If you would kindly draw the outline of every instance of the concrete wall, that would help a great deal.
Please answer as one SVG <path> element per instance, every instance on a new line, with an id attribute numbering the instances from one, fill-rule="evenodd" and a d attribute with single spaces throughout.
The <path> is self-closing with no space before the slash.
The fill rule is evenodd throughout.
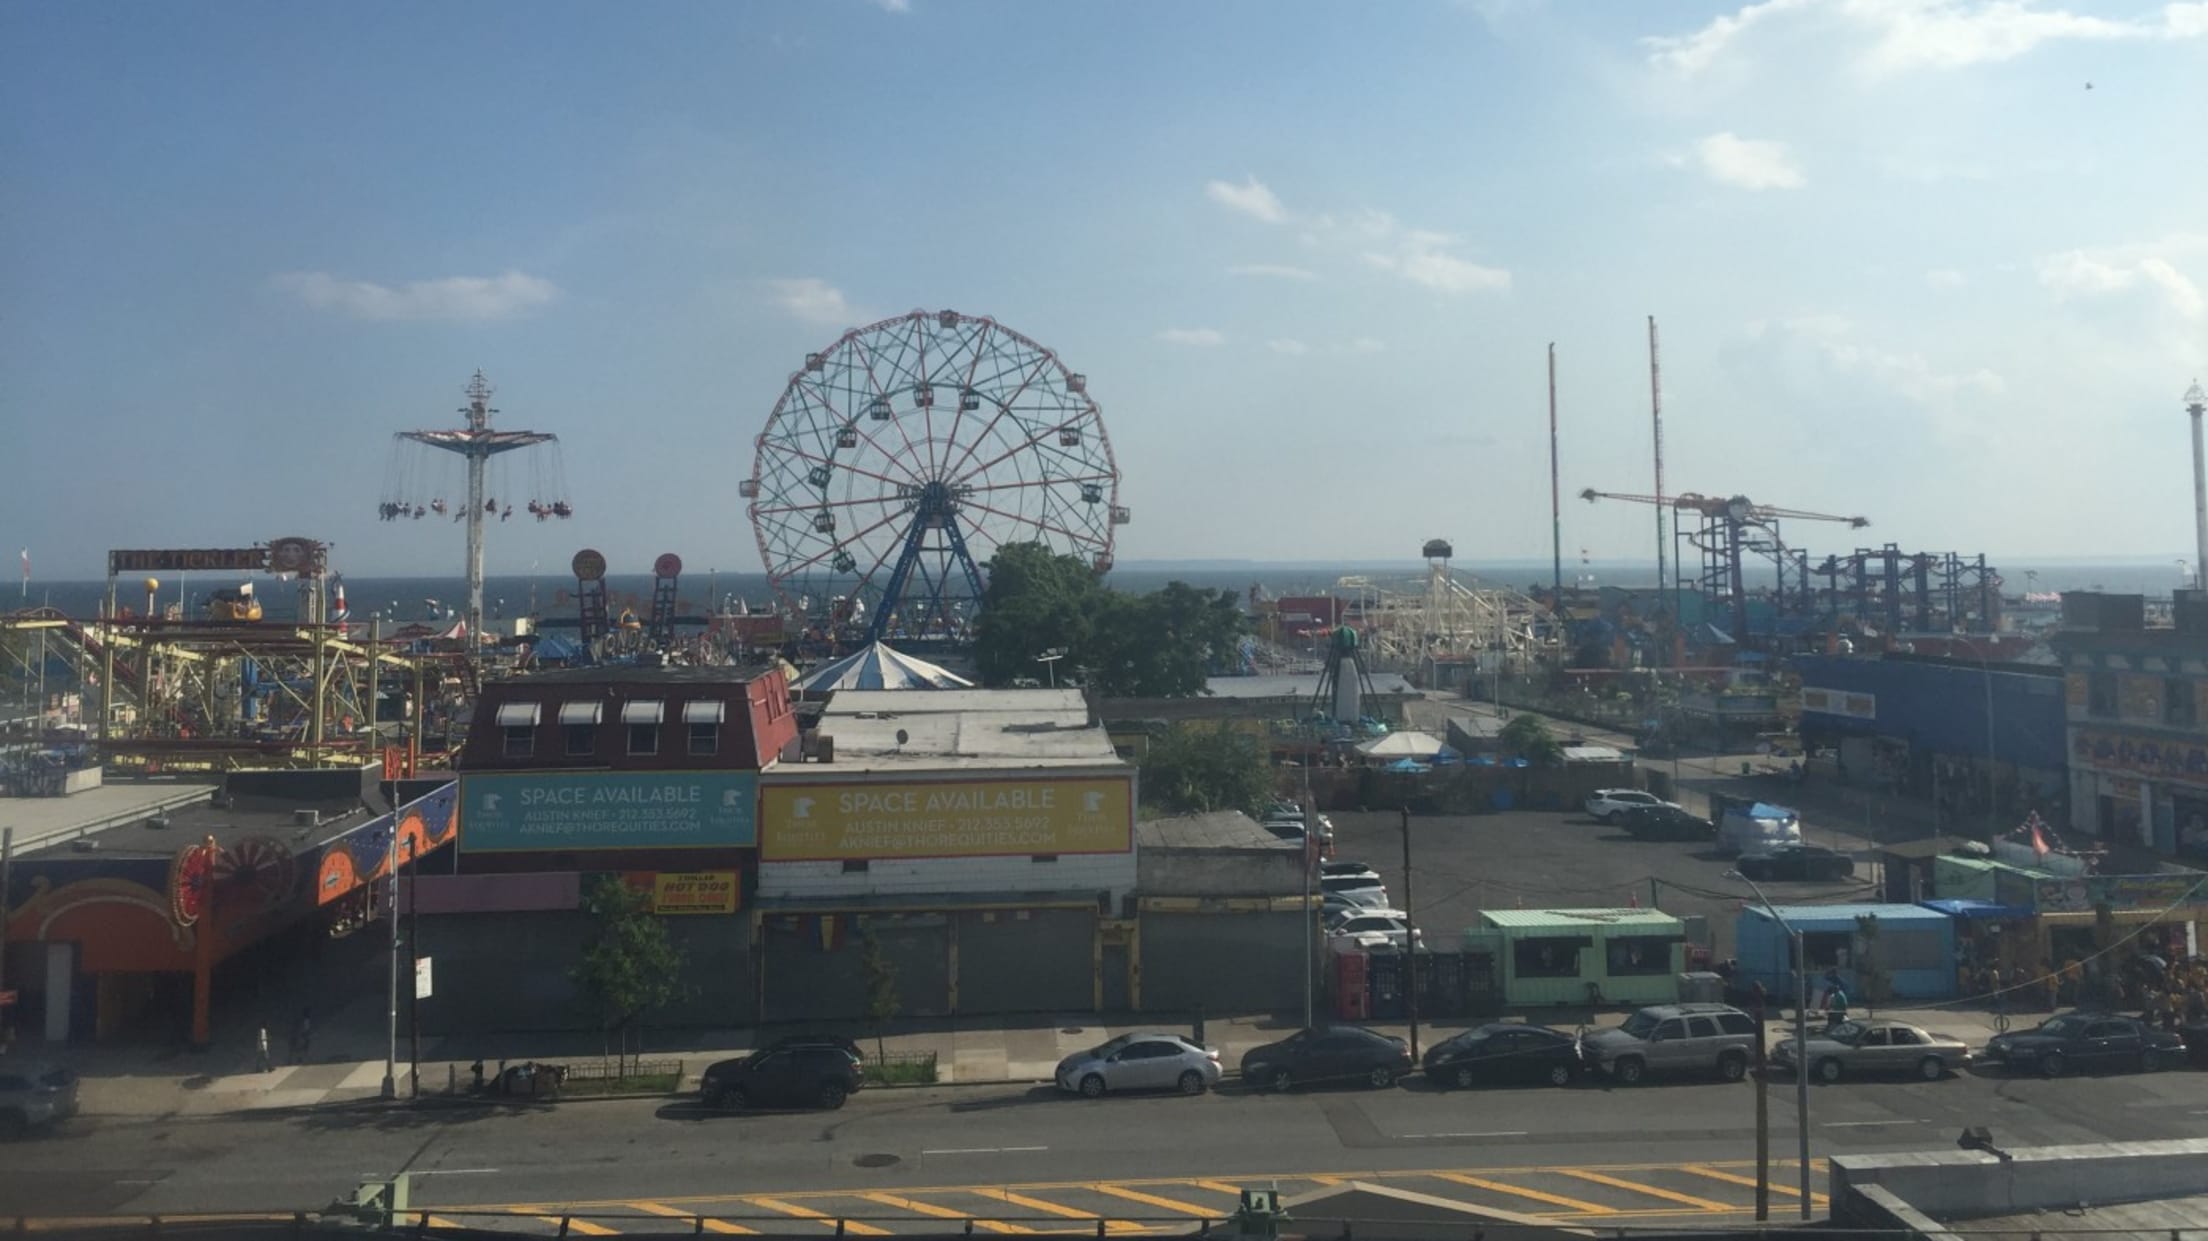
<path id="1" fill-rule="evenodd" d="M 1197 896 L 1220 897 L 1292 896 L 1304 891 L 1303 857 L 1301 848 L 1185 848 L 1152 846 L 1141 851 L 1137 864 L 1138 891 L 1144 896 Z"/>
<path id="2" fill-rule="evenodd" d="M 447 1035 L 546 1030 L 593 1030 L 600 1017 L 572 976 L 598 929 L 595 919 L 579 910 L 419 916 L 419 952 L 434 959 L 434 994 L 420 1005 L 424 1033 Z M 748 917 L 738 914 L 665 918 L 671 939 L 685 959 L 681 979 L 685 997 L 647 1017 L 648 1024 L 666 1027 L 743 1026 L 756 1020 Z"/>
<path id="3" fill-rule="evenodd" d="M 1038 862 L 1027 856 L 1004 857 L 870 860 L 865 871 L 846 871 L 839 861 L 765 862 L 759 866 L 758 893 L 762 899 L 821 901 L 888 895 L 902 895 L 1060 892 L 1080 896 L 1108 890 L 1114 903 L 1135 887 L 1137 868 L 1133 852 L 1107 855 L 1059 855 L 1055 861 Z"/>
<path id="4" fill-rule="evenodd" d="M 1144 910 L 1139 914 L 1140 988 L 1139 1007 L 1144 1013 L 1187 1014 L 1200 1007 L 1212 1014 L 1300 1010 L 1305 985 L 1306 933 L 1304 918 L 1294 911 L 1255 913 L 1169 913 Z"/>
<path id="5" fill-rule="evenodd" d="M 2062 1209 L 2082 1203 L 2108 1204 L 2208 1193 L 2208 1139 L 2019 1148 L 2006 1161 L 1985 1152 L 1954 1150 L 1868 1156 L 1835 1156 L 1829 1160 L 1829 1192 L 1834 1223 L 1858 1226 L 1885 1226 L 1896 1216 L 1894 1198 L 1916 1214 L 1950 1222 L 1967 1232 L 1967 1217 L 2016 1214 L 2037 1209 Z M 1998 1147 L 2002 1136 L 1996 1127 L 1992 1138 Z M 1866 1193 L 1874 1186 L 1885 1194 Z"/>

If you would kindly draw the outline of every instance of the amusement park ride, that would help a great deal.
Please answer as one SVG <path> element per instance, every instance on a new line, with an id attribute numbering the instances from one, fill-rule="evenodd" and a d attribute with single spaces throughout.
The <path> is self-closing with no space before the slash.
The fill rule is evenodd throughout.
<path id="1" fill-rule="evenodd" d="M 985 585 L 981 565 L 1007 543 L 1032 542 L 1078 557 L 1100 574 L 1110 570 L 1115 529 L 1131 518 L 1117 500 L 1120 477 L 1099 411 L 1082 374 L 1069 370 L 1051 350 L 987 317 L 918 310 L 844 333 L 793 373 L 757 441 L 754 474 L 741 483 L 766 573 L 786 606 L 844 641 L 890 637 L 917 644 L 965 642 Z"/>
<path id="2" fill-rule="evenodd" d="M 1546 607 L 1516 590 L 1468 584 L 1450 565 L 1455 549 L 1446 539 L 1430 539 L 1421 548 L 1428 567 L 1422 579 L 1397 583 L 1359 575 L 1339 578 L 1334 592 L 1350 601 L 1350 611 L 1369 646 L 1372 667 L 1418 674 L 1432 664 L 1494 659 L 1519 670 L 1561 648 L 1561 635 L 1549 621 Z"/>

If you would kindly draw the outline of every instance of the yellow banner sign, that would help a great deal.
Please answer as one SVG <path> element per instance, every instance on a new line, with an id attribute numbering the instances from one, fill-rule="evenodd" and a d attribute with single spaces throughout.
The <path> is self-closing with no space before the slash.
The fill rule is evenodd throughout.
<path id="1" fill-rule="evenodd" d="M 838 860 L 1125 853 L 1133 848 L 1132 776 L 1043 779 L 979 779 L 827 785 L 765 784 L 761 790 L 761 859 L 767 861 Z"/>
<path id="2" fill-rule="evenodd" d="M 739 872 L 720 872 L 658 873 L 654 879 L 653 904 L 655 912 L 664 915 L 693 914 L 732 914 L 738 909 Z"/>

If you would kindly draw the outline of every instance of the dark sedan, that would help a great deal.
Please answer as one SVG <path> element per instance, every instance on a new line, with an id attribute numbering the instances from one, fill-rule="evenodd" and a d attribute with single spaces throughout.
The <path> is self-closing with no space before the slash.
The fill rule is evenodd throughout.
<path id="1" fill-rule="evenodd" d="M 1846 855 L 1825 847 L 1810 845 L 1783 845 L 1741 856 L 1737 863 L 1737 872 L 1749 879 L 1805 882 L 1845 879 L 1854 875 L 1854 861 Z"/>
<path id="2" fill-rule="evenodd" d="M 708 1108 L 781 1108 L 814 1107 L 837 1110 L 863 1083 L 862 1059 L 845 1039 L 784 1039 L 742 1058 L 719 1061 L 707 1067 L 701 1081 L 700 1101 Z"/>
<path id="3" fill-rule="evenodd" d="M 2185 1053 L 2183 1040 L 2177 1033 L 2159 1030 L 2138 1019 L 2112 1014 L 2069 1013 L 2053 1018 L 2033 1029 L 1999 1034 L 1988 1042 L 1983 1059 L 2016 1071 L 2034 1072 L 2055 1078 L 2074 1068 L 2135 1070 L 2151 1072 L 2182 1063 Z"/>
<path id="4" fill-rule="evenodd" d="M 1513 1023 L 1494 1023 L 1461 1033 L 1428 1049 L 1422 1066 L 1428 1079 L 1441 1086 L 1466 1088 L 1486 1084 L 1544 1083 L 1557 1086 L 1569 1085 L 1581 1074 L 1582 1062 L 1578 1041 L 1574 1035 L 1542 1026 Z"/>
<path id="5" fill-rule="evenodd" d="M 1712 841 L 1718 836 L 1717 826 L 1705 817 L 1695 815 L 1676 806 L 1660 805 L 1631 808 L 1617 820 L 1626 832 L 1641 840 Z"/>
<path id="6" fill-rule="evenodd" d="M 1285 1091 L 1297 1085 L 1361 1082 L 1375 1089 L 1388 1087 L 1414 1066 L 1405 1040 L 1354 1026 L 1334 1026 L 1302 1030 L 1285 1040 L 1253 1049 L 1244 1055 L 1240 1068 L 1243 1080 L 1266 1090 Z"/>

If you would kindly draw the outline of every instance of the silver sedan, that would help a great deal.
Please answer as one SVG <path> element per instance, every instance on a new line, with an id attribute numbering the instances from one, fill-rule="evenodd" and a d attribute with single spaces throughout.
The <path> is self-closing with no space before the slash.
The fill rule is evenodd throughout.
<path id="1" fill-rule="evenodd" d="M 1218 1052 L 1173 1034 L 1137 1033 L 1122 1035 L 1086 1051 L 1064 1058 L 1055 1069 L 1055 1081 L 1059 1089 L 1095 1098 L 1112 1091 L 1176 1089 L 1182 1094 L 1199 1095 L 1217 1083 L 1222 1073 Z"/>
<path id="2" fill-rule="evenodd" d="M 1775 1066 L 1797 1072 L 1805 1061 L 1815 1078 L 1831 1084 L 1850 1074 L 1909 1074 L 1931 1082 L 1967 1065 L 1971 1056 L 1965 1042 L 1897 1020 L 1847 1021 L 1809 1036 L 1807 1057 L 1801 1054 L 1798 1039 L 1781 1040 L 1772 1053 Z"/>

